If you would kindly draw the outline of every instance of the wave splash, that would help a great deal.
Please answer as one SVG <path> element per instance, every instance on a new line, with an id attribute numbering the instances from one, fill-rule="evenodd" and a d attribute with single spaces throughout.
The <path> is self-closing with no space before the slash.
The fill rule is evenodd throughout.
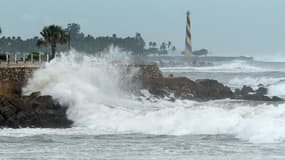
<path id="1" fill-rule="evenodd" d="M 211 135 L 220 134 L 228 134 L 236 136 L 238 138 L 254 142 L 277 142 L 285 140 L 285 104 L 280 104 L 275 106 L 263 104 L 253 106 L 248 104 L 229 100 L 204 102 L 196 102 L 185 100 L 178 100 L 171 102 L 164 99 L 148 100 L 153 98 L 144 91 L 145 97 L 138 97 L 126 92 L 121 89 L 120 76 L 120 67 L 111 63 L 111 60 L 86 56 L 79 58 L 74 54 L 70 54 L 54 60 L 35 72 L 24 89 L 25 94 L 40 90 L 43 95 L 51 95 L 61 103 L 69 106 L 67 113 L 69 118 L 74 121 L 74 127 L 80 127 L 92 129 L 102 133 L 110 134 L 137 133 L 165 135 L 207 134 Z"/>

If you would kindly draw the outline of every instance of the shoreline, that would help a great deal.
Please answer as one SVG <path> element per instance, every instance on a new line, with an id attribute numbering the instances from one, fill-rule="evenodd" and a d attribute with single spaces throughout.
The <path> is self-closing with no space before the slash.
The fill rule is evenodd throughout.
<path id="1" fill-rule="evenodd" d="M 23 127 L 38 128 L 68 128 L 72 127 L 72 121 L 68 120 L 66 113 L 68 106 L 62 106 L 49 95 L 41 95 L 39 91 L 28 96 L 23 96 L 21 90 L 36 69 L 37 68 L 0 68 L 0 128 L 6 127 L 11 128 L 19 128 Z M 150 64 L 148 65 L 127 65 L 122 67 L 125 71 L 121 74 L 129 74 L 128 72 L 134 67 L 138 68 L 138 73 L 129 81 L 125 82 L 127 87 L 125 89 L 130 90 L 135 94 L 139 95 L 138 93 L 143 89 L 147 90 L 155 97 L 160 98 L 169 97 L 170 93 L 175 96 L 169 100 L 175 102 L 176 99 L 182 99 L 198 101 L 202 102 L 212 100 L 230 99 L 237 100 L 248 100 L 270 102 L 283 102 L 284 100 L 278 97 L 266 97 L 267 89 L 261 85 L 257 90 L 254 90 L 250 87 L 244 86 L 243 88 L 232 91 L 230 88 L 215 80 L 208 79 L 198 80 L 194 81 L 185 77 L 174 77 L 170 75 L 169 77 L 164 77 L 161 72 L 158 65 L 154 64 Z M 137 84 L 135 85 L 129 85 L 129 83 Z"/>

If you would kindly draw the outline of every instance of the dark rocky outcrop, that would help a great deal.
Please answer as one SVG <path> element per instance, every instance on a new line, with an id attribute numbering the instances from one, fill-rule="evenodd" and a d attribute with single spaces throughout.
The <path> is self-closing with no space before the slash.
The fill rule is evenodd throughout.
<path id="1" fill-rule="evenodd" d="M 72 122 L 67 119 L 66 112 L 67 108 L 54 101 L 51 96 L 40 96 L 39 93 L 35 93 L 29 96 L 20 96 L 16 95 L 10 96 L 0 96 L 0 127 L 18 128 L 22 127 L 39 128 L 66 128 L 71 127 Z"/>
<path id="2" fill-rule="evenodd" d="M 263 101 L 282 101 L 284 100 L 276 96 L 272 97 L 266 96 L 267 90 L 263 85 L 259 85 L 259 87 L 257 90 L 253 90 L 251 87 L 245 86 L 241 89 L 237 89 L 233 92 L 230 88 L 215 80 L 208 79 L 198 80 L 194 81 L 185 77 L 177 77 L 171 76 L 167 77 L 163 77 L 160 72 L 159 68 L 152 67 L 151 70 L 146 72 L 145 70 L 138 72 L 138 76 L 135 80 L 141 82 L 141 89 L 146 89 L 155 96 L 160 97 L 166 97 L 173 93 L 176 98 L 202 101 L 231 98 L 232 99 L 254 100 Z"/>
<path id="3" fill-rule="evenodd" d="M 218 99 L 231 98 L 233 98 L 233 93 L 229 87 L 227 87 L 215 80 L 211 80 L 207 79 L 203 80 L 199 80 L 193 81 L 185 77 L 161 77 L 163 78 L 147 80 L 143 82 L 143 87 L 149 90 L 150 93 L 159 97 L 162 97 L 169 96 L 172 92 L 176 98 L 184 99 L 188 99 L 202 101 Z"/>
<path id="4" fill-rule="evenodd" d="M 255 90 L 248 86 L 244 86 L 240 89 L 236 89 L 234 93 L 234 98 L 237 99 L 249 100 L 264 101 L 282 101 L 284 100 L 279 97 L 275 96 L 271 97 L 267 96 L 266 95 L 268 91 L 263 85 L 259 85 L 258 84 L 259 88 Z"/>
<path id="5" fill-rule="evenodd" d="M 4 72 L 0 76 L 0 127 L 6 127 L 17 128 L 22 127 L 55 128 L 66 128 L 71 127 L 72 121 L 68 120 L 66 113 L 67 107 L 61 105 L 53 100 L 51 96 L 42 96 L 38 93 L 35 93 L 29 96 L 21 96 L 21 89 L 32 71 L 28 70 L 23 70 L 5 69 L 0 72 Z M 270 97 L 266 96 L 268 90 L 263 86 L 261 84 L 257 90 L 253 90 L 251 87 L 245 86 L 241 89 L 237 89 L 233 92 L 230 88 L 215 80 L 206 79 L 194 81 L 185 77 L 175 77 L 172 75 L 168 77 L 163 77 L 157 65 L 134 65 L 138 68 L 138 72 L 130 81 L 128 77 L 122 79 L 128 87 L 123 88 L 137 93 L 142 89 L 146 89 L 155 96 L 160 97 L 168 97 L 172 94 L 176 97 L 171 99 L 172 101 L 176 98 L 203 101 L 228 98 L 235 99 L 270 101 L 283 101 L 283 99 L 276 97 Z M 133 71 L 129 69 L 134 66 L 126 66 L 126 69 L 123 75 L 127 75 Z M 18 78 L 13 76 L 14 73 L 19 74 Z M 135 84 L 133 86 L 129 84 Z"/>

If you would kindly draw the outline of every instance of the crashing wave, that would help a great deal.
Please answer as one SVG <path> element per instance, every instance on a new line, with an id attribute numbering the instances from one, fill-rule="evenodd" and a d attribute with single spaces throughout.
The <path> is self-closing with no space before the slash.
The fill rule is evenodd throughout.
<path id="1" fill-rule="evenodd" d="M 209 134 L 207 135 L 226 134 L 234 135 L 238 138 L 254 142 L 276 142 L 285 140 L 285 104 L 280 104 L 276 106 L 267 104 L 251 105 L 245 103 L 228 100 L 204 102 L 197 102 L 186 100 L 176 100 L 174 103 L 168 100 L 160 99 L 152 101 L 147 98 L 149 95 L 146 91 L 142 91 L 145 98 L 139 98 L 121 89 L 119 77 L 121 76 L 120 67 L 115 65 L 108 59 L 84 56 L 79 59 L 75 54 L 69 54 L 55 60 L 36 71 L 24 89 L 25 94 L 40 90 L 45 95 L 51 95 L 61 103 L 68 104 L 69 108 L 67 113 L 69 118 L 74 121 L 74 129 L 79 128 L 87 128 L 93 132 L 90 133 L 111 134 L 136 133 L 163 135 Z M 219 70 L 218 68 L 213 70 Z"/>

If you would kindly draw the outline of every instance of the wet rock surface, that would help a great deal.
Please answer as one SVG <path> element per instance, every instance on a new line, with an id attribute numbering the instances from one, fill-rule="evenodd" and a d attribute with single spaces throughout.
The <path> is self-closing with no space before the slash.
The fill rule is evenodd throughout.
<path id="1" fill-rule="evenodd" d="M 2 128 L 6 127 L 13 128 L 20 128 L 24 127 L 35 128 L 66 128 L 71 127 L 72 121 L 68 120 L 66 114 L 66 110 L 67 108 L 54 101 L 51 96 L 42 96 L 38 93 L 34 93 L 29 96 L 21 96 L 17 95 L 7 96 L 0 96 L 0 127 Z"/>
<path id="2" fill-rule="evenodd" d="M 167 77 L 163 77 L 158 68 L 151 71 L 152 75 L 148 75 L 148 72 L 139 72 L 137 79 L 141 81 L 141 89 L 146 89 L 155 96 L 160 97 L 167 97 L 174 93 L 175 98 L 195 100 L 198 101 L 204 101 L 220 99 L 228 99 L 226 98 L 233 99 L 251 100 L 262 101 L 284 101 L 280 97 L 274 96 L 272 97 L 266 96 L 268 90 L 263 85 L 259 85 L 259 88 L 256 90 L 248 86 L 243 86 L 243 88 L 232 91 L 230 88 L 215 80 L 208 79 L 198 80 L 194 81 L 185 77 L 175 77 L 171 76 Z M 154 74 L 155 76 L 151 76 Z"/>
<path id="3" fill-rule="evenodd" d="M 233 98 L 234 94 L 229 87 L 227 87 L 215 80 L 206 79 L 193 81 L 187 78 L 183 77 L 165 77 L 158 79 L 154 79 L 146 81 L 143 82 L 143 86 L 152 94 L 159 97 L 162 97 L 169 96 L 172 92 L 176 98 L 185 99 L 195 100 L 200 101 L 204 101 L 218 99 Z"/>
<path id="4" fill-rule="evenodd" d="M 268 89 L 263 86 L 264 85 L 259 85 L 259 88 L 255 90 L 252 88 L 248 86 L 244 86 L 240 89 L 236 89 L 234 93 L 234 98 L 237 99 L 249 100 L 262 101 L 285 101 L 281 98 L 276 96 L 270 97 L 265 95 L 268 93 Z"/>

